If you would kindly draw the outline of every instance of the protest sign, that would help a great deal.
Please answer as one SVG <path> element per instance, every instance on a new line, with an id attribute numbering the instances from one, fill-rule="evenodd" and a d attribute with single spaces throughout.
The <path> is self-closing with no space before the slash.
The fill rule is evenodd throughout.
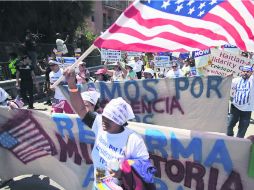
<path id="1" fill-rule="evenodd" d="M 127 51 L 127 57 L 139 57 L 143 54 L 140 52 L 133 52 Z"/>
<path id="2" fill-rule="evenodd" d="M 69 66 L 70 66 L 75 63 L 76 59 L 75 57 L 56 57 L 56 61 L 63 64 L 58 65 L 62 68 L 65 68 Z"/>
<path id="3" fill-rule="evenodd" d="M 231 53 L 232 52 L 223 51 L 216 49 L 211 49 L 211 63 L 205 67 L 203 67 L 203 73 L 206 75 L 215 75 L 226 76 L 232 73 L 236 78 L 236 76 L 240 76 L 241 71 L 240 68 L 245 65 L 253 65 L 253 60 L 249 59 L 239 55 Z"/>
<path id="4" fill-rule="evenodd" d="M 155 67 L 159 68 L 157 67 L 161 68 L 170 67 L 170 66 L 172 63 L 170 65 L 170 57 L 168 56 L 154 56 L 154 59 Z"/>
<path id="5" fill-rule="evenodd" d="M 204 50 L 196 51 L 192 52 L 192 56 L 195 60 L 195 64 L 196 68 L 198 68 L 203 67 L 207 65 L 210 58 L 211 50 L 209 49 Z"/>
<path id="6" fill-rule="evenodd" d="M 233 53 L 239 55 L 240 55 L 241 50 L 238 48 L 237 47 L 237 46 L 232 45 L 228 44 L 226 45 L 224 45 L 220 48 L 222 48 L 222 50 Z"/>
<path id="7" fill-rule="evenodd" d="M 170 79 L 167 78 L 163 79 L 137 80 L 131 80 L 123 82 L 108 83 L 102 82 L 91 83 L 81 86 L 81 91 L 85 91 L 89 88 L 95 88 L 101 93 L 102 107 L 110 100 L 117 97 L 123 97 L 132 107 L 136 117 L 135 121 L 140 122 L 161 125 L 172 127 L 203 131 L 226 132 L 226 127 L 228 108 L 229 93 L 231 82 L 231 77 L 223 78 L 219 76 L 209 76 L 207 77 L 184 78 Z M 68 100 L 68 88 L 66 87 L 62 90 Z M 208 122 L 212 120 L 214 122 Z"/>
<path id="8" fill-rule="evenodd" d="M 29 174 L 39 174 L 48 176 L 66 189 L 91 189 L 94 181 L 92 160 L 90 155 L 94 141 L 94 134 L 76 115 L 56 114 L 51 115 L 41 112 L 29 110 L 15 110 L 7 111 L 7 108 L 0 108 L 0 113 L 1 117 L 0 124 L 0 178 L 6 180 L 18 175 Z M 149 152 L 152 162 L 157 169 L 155 180 L 156 190 L 186 190 L 195 189 L 202 190 L 206 189 L 213 190 L 249 190 L 253 188 L 254 184 L 254 180 L 248 176 L 248 164 L 250 155 L 251 141 L 247 139 L 234 138 L 223 135 L 192 131 L 181 129 L 130 122 L 128 127 L 141 135 L 145 142 Z"/>
<path id="9" fill-rule="evenodd" d="M 120 61 L 121 61 L 121 51 L 117 50 L 103 49 L 101 49 L 101 61 L 113 62 Z"/>

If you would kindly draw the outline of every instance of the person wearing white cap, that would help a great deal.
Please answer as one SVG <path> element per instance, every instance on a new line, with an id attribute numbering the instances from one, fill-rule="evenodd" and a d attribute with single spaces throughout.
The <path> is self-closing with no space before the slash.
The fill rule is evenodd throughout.
<path id="1" fill-rule="evenodd" d="M 146 68 L 144 71 L 144 78 L 146 79 L 150 79 L 154 78 L 154 70 L 150 68 Z"/>
<path id="2" fill-rule="evenodd" d="M 234 128 L 237 122 L 239 122 L 238 129 L 237 137 L 244 138 L 246 132 L 250 122 L 251 114 L 252 111 L 254 107 L 254 78 L 252 74 L 252 70 L 253 71 L 251 66 L 242 66 L 241 68 L 240 66 L 241 72 L 241 77 L 233 78 L 231 87 L 232 91 L 231 96 L 232 100 L 228 123 L 227 128 L 227 135 L 230 136 L 234 136 L 233 128 Z"/>
<path id="3" fill-rule="evenodd" d="M 106 67 L 106 72 L 110 77 L 111 75 L 111 80 L 114 81 L 123 81 L 127 72 L 125 68 L 124 68 L 122 64 L 124 64 L 119 62 L 115 62 L 113 63 L 114 69 L 112 70 L 108 70 Z M 107 62 L 106 65 L 107 67 Z"/>
<path id="4" fill-rule="evenodd" d="M 88 91 L 82 92 L 81 94 L 82 100 L 83 100 L 86 107 L 88 107 L 88 110 L 92 112 L 94 112 L 96 109 L 97 104 L 100 97 L 100 93 L 94 90 L 90 90 Z"/>
<path id="5" fill-rule="evenodd" d="M 138 79 L 137 76 L 136 72 L 134 71 L 135 65 L 135 61 L 133 60 L 132 60 L 128 61 L 128 63 L 126 64 L 126 68 L 127 72 L 125 76 L 126 79 L 129 80 L 133 80 Z"/>
<path id="6" fill-rule="evenodd" d="M 88 69 L 86 67 L 86 63 L 84 62 L 80 62 L 78 65 L 79 72 L 78 73 L 76 76 L 77 82 L 77 84 L 83 84 L 87 83 L 88 80 L 89 82 L 90 73 Z"/>
<path id="7" fill-rule="evenodd" d="M 52 112 L 57 113 L 61 113 L 66 112 L 64 113 L 72 114 L 74 113 L 71 107 L 68 103 L 66 99 L 62 93 L 59 87 L 55 87 L 54 89 L 50 87 L 51 89 L 55 91 L 53 100 L 52 101 Z M 49 63 L 48 63 L 51 70 L 50 74 L 49 75 L 50 83 L 51 85 L 55 83 L 63 74 L 63 69 L 58 66 L 62 63 L 60 63 L 54 60 L 50 60 Z"/>
<path id="8" fill-rule="evenodd" d="M 76 112 L 87 126 L 91 128 L 95 135 L 95 143 L 92 152 L 92 158 L 94 166 L 94 178 L 95 176 L 94 185 L 97 189 L 97 182 L 100 180 L 96 174 L 96 170 L 97 171 L 104 174 L 104 176 L 108 176 L 111 174 L 115 183 L 118 183 L 118 179 L 121 179 L 121 170 L 119 167 L 119 162 L 127 159 L 140 159 L 145 160 L 149 159 L 149 155 L 145 144 L 143 139 L 137 134 L 133 131 L 125 127 L 128 125 L 127 121 L 135 117 L 132 109 L 130 105 L 124 100 L 120 97 L 112 100 L 108 103 L 104 109 L 102 114 L 96 114 L 93 112 L 89 111 L 88 107 L 85 105 L 75 83 L 75 73 L 71 68 L 67 68 L 64 73 L 68 86 L 70 93 L 70 99 L 72 106 Z M 113 164 L 114 166 L 113 168 L 109 168 L 112 164 L 112 160 L 117 160 L 118 162 Z"/>

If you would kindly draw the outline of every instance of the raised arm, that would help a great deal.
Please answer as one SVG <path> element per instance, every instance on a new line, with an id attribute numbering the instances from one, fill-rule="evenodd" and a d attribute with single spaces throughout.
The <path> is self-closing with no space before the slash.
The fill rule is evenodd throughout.
<path id="1" fill-rule="evenodd" d="M 126 78 L 128 72 L 127 71 L 125 68 L 126 67 L 122 67 L 124 66 L 119 62 L 117 62 L 118 66 L 120 67 L 123 72 L 124 76 L 122 77 Z"/>
<path id="2" fill-rule="evenodd" d="M 76 85 L 76 78 L 75 71 L 69 67 L 65 69 L 64 74 L 66 81 L 67 81 L 70 94 L 70 102 L 72 106 L 75 111 L 80 117 L 80 118 L 84 118 L 85 116 L 88 112 L 88 107 L 86 107 L 81 97 L 81 95 Z"/>

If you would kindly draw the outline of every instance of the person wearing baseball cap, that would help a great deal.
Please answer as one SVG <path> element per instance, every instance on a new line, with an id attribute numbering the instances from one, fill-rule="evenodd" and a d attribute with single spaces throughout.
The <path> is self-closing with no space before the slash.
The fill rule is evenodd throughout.
<path id="1" fill-rule="evenodd" d="M 86 107 L 90 110 L 88 111 L 94 112 L 97 108 L 98 110 L 98 101 L 100 97 L 100 93 L 95 90 L 89 90 L 81 93 L 81 97 L 84 102 L 85 106 L 88 106 Z"/>
<path id="2" fill-rule="evenodd" d="M 52 101 L 52 112 L 55 113 L 63 113 L 72 114 L 74 113 L 71 107 L 62 93 L 59 87 L 58 86 L 54 88 L 49 87 L 54 91 L 54 97 Z M 61 64 L 61 63 L 54 60 L 50 60 L 49 63 L 48 63 L 51 70 L 50 74 L 49 72 L 49 77 L 50 83 L 51 85 L 55 83 L 63 74 L 63 69 L 58 66 Z"/>
<path id="3" fill-rule="evenodd" d="M 154 78 L 154 70 L 150 68 L 146 68 L 144 71 L 144 78 L 146 79 L 150 79 Z"/>
<path id="4" fill-rule="evenodd" d="M 100 68 L 102 69 L 98 69 L 94 74 L 96 75 L 96 81 L 106 81 L 104 82 L 108 81 L 108 76 L 106 74 L 106 70 L 104 68 Z"/>
<path id="5" fill-rule="evenodd" d="M 89 81 L 90 73 L 88 69 L 86 67 L 86 62 L 83 62 L 83 61 L 78 64 L 78 69 L 79 71 L 76 76 L 77 84 L 84 84 L 88 82 Z"/>
<path id="6" fill-rule="evenodd" d="M 136 65 L 135 61 L 134 60 L 130 60 L 126 65 L 126 71 L 127 69 L 126 78 L 128 80 L 133 80 L 138 79 L 137 76 L 136 71 L 135 73 L 134 69 Z"/>
<path id="7" fill-rule="evenodd" d="M 239 122 L 238 129 L 237 137 L 244 138 L 246 132 L 250 122 L 251 117 L 251 113 L 254 106 L 254 100 L 253 96 L 254 92 L 254 78 L 252 74 L 253 72 L 252 66 L 248 65 L 245 65 L 240 67 L 241 72 L 241 76 L 233 79 L 231 87 L 232 91 L 232 101 L 227 129 L 227 135 L 230 136 L 234 136 L 234 132 L 233 130 L 237 122 Z"/>
<path id="8" fill-rule="evenodd" d="M 106 72 L 110 77 L 111 75 L 111 80 L 114 81 L 123 81 L 126 75 L 127 71 L 124 67 L 125 63 L 123 62 L 122 62 L 117 61 L 117 62 L 112 63 L 114 64 L 110 64 L 114 66 L 113 70 L 111 69 L 107 69 L 105 66 L 106 70 Z M 107 64 L 104 65 L 107 66 Z"/>

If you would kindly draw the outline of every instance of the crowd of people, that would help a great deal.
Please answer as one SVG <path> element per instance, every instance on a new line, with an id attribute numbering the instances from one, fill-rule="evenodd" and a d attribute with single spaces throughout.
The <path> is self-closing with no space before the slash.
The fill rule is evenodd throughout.
<path id="1" fill-rule="evenodd" d="M 100 94 L 94 88 L 80 94 L 77 86 L 91 82 L 115 82 L 133 80 L 158 79 L 167 78 L 192 77 L 200 75 L 195 67 L 195 59 L 191 58 L 182 59 L 178 58 L 170 61 L 169 67 L 157 67 L 153 59 L 145 54 L 132 57 L 125 57 L 124 61 L 110 62 L 104 62 L 101 68 L 92 74 L 86 66 L 86 62 L 79 62 L 76 72 L 69 68 L 61 68 L 62 63 L 58 62 L 56 57 L 68 55 L 68 50 L 65 44 L 68 39 L 62 40 L 60 34 L 57 34 L 56 47 L 52 56 L 37 63 L 35 58 L 36 54 L 33 50 L 33 43 L 29 43 L 29 32 L 26 39 L 28 50 L 25 54 L 18 58 L 17 54 L 12 54 L 9 66 L 12 74 L 16 79 L 16 87 L 20 96 L 13 100 L 8 100 L 8 94 L 0 87 L 0 106 L 9 106 L 11 109 L 23 107 L 23 102 L 28 105 L 27 109 L 34 109 L 33 102 L 34 85 L 39 93 L 39 86 L 35 76 L 35 64 L 41 73 L 45 73 L 45 81 L 44 90 L 46 97 L 45 104 L 52 106 L 52 113 L 57 113 L 78 114 L 84 123 L 91 128 L 95 135 L 95 144 L 92 153 L 92 157 L 94 165 L 94 185 L 96 188 L 100 177 L 111 176 L 115 185 L 123 186 L 124 175 L 120 165 L 125 159 L 132 159 L 141 161 L 145 167 L 152 167 L 149 161 L 149 155 L 143 139 L 137 134 L 126 127 L 129 121 L 135 117 L 132 108 L 126 101 L 121 98 L 112 99 L 103 110 L 99 110 Z M 235 78 L 232 83 L 232 101 L 227 128 L 227 136 L 234 136 L 233 129 L 238 121 L 239 123 L 237 137 L 243 138 L 250 123 L 252 107 L 254 103 L 253 95 L 254 85 L 253 71 L 251 66 L 245 66 L 241 68 L 241 77 Z M 66 99 L 59 87 L 52 88 L 52 85 L 64 75 L 66 79 L 60 83 L 66 84 L 70 93 L 70 104 Z M 118 149 L 126 150 L 122 153 L 117 153 L 111 150 L 108 145 L 110 145 Z M 155 189 L 152 185 L 153 179 L 151 178 L 143 184 L 150 184 L 151 189 Z M 101 141 L 106 142 L 108 146 L 102 146 Z M 102 154 L 107 151 L 109 157 Z M 104 174 L 98 178 L 98 173 Z"/>

